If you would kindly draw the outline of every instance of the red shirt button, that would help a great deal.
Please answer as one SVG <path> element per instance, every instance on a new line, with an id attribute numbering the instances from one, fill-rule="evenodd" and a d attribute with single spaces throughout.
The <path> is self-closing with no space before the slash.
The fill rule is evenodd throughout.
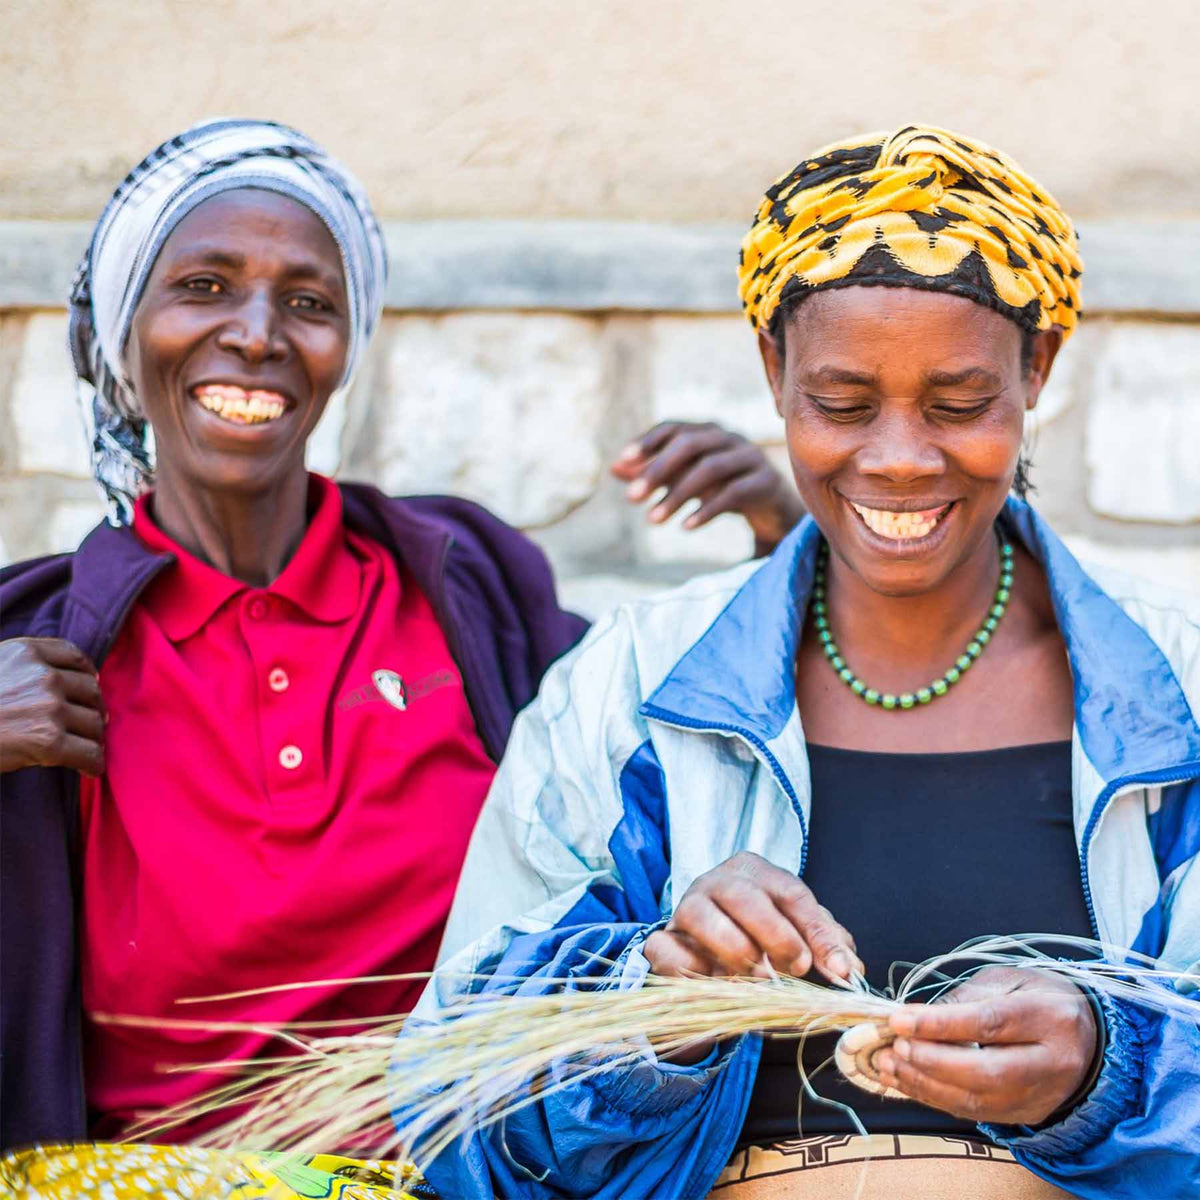
<path id="1" fill-rule="evenodd" d="M 296 745 L 287 745 L 282 748 L 279 754 L 279 762 L 286 770 L 294 770 L 301 764 L 303 757 L 301 750 Z"/>
<path id="2" fill-rule="evenodd" d="M 286 671 L 281 668 L 277 667 L 269 671 L 268 680 L 268 684 L 271 690 L 278 693 L 287 690 L 290 681 Z"/>
<path id="3" fill-rule="evenodd" d="M 267 616 L 268 608 L 266 600 L 262 598 L 255 598 L 248 604 L 247 609 L 248 615 L 255 620 L 261 620 Z"/>

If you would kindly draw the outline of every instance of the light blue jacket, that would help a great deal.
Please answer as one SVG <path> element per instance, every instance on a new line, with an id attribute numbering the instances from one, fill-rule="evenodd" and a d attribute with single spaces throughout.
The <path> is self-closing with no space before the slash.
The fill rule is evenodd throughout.
<path id="1" fill-rule="evenodd" d="M 448 972 L 429 986 L 419 1011 L 431 1013 L 453 996 L 464 972 L 524 980 L 522 990 L 543 991 L 548 977 L 607 975 L 636 987 L 647 968 L 639 946 L 698 876 L 743 849 L 803 875 L 811 796 L 805 740 L 794 698 L 793 665 L 816 560 L 818 530 L 806 519 L 766 561 L 698 579 L 674 592 L 619 608 L 548 674 L 537 700 L 520 718 L 475 832 L 442 949 Z M 1200 769 L 1200 603 L 1109 572 L 1086 572 L 1029 506 L 1010 499 L 1002 520 L 1046 570 L 1074 679 L 1073 801 L 1082 885 L 1097 937 L 1189 969 L 1200 960 Z M 446 1197 L 688 1198 L 704 1196 L 726 1163 L 740 1130 L 756 1072 L 761 1040 L 746 1036 L 695 1068 L 662 1063 L 649 1054 L 634 1067 L 580 1081 L 441 1156 L 429 1172 L 432 1184 Z M 1168 1197 L 1192 1195 L 1200 1185 L 1200 1028 L 1195 1022 L 1107 1001 L 1108 1042 L 1102 1073 L 1090 1096 L 1063 1121 L 1046 1129 L 984 1127 L 1029 1169 L 1082 1197 Z"/>

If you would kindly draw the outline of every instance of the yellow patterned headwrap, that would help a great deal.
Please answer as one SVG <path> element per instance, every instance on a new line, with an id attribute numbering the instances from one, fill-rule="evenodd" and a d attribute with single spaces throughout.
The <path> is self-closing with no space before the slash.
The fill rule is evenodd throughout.
<path id="1" fill-rule="evenodd" d="M 768 189 L 742 245 L 738 288 L 749 320 L 756 329 L 769 328 L 780 304 L 815 290 L 856 285 L 910 286 L 958 294 L 994 309 L 1031 331 L 1059 325 L 1069 336 L 1080 315 L 1081 260 L 1072 223 L 1051 196 L 1008 157 L 980 143 L 934 127 L 909 125 L 895 132 L 868 134 L 823 148 Z"/>

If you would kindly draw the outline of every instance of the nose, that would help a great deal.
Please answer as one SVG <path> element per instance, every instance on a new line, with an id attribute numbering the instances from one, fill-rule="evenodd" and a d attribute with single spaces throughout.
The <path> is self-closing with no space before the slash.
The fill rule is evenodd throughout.
<path id="1" fill-rule="evenodd" d="M 895 406 L 885 405 L 867 428 L 867 438 L 855 459 L 860 472 L 899 484 L 944 473 L 946 465 L 944 454 L 930 435 L 930 430 L 917 405 Z"/>
<path id="2" fill-rule="evenodd" d="M 247 294 L 220 330 L 217 340 L 219 347 L 237 354 L 249 363 L 258 363 L 271 359 L 279 359 L 286 355 L 286 344 L 282 336 L 278 313 L 272 296 L 262 289 L 256 289 Z"/>

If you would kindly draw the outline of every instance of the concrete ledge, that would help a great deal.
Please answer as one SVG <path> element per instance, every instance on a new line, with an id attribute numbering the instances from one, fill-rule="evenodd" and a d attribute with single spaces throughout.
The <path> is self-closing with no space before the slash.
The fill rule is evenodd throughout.
<path id="1" fill-rule="evenodd" d="M 740 230 L 726 226 L 672 226 L 643 223 L 575 221 L 433 221 L 393 223 L 386 225 L 391 266 L 387 306 L 397 309 L 543 309 L 575 311 L 678 311 L 723 313 L 739 309 L 734 274 Z"/>
<path id="2" fill-rule="evenodd" d="M 738 311 L 734 272 L 741 225 L 676 226 L 647 223 L 589 221 L 430 221 L 386 223 L 391 266 L 387 308 L 400 311 L 499 310 L 616 311 L 723 313 Z M 1200 220 L 1083 223 L 1079 229 L 1087 267 L 1084 280 L 1084 309 L 1093 314 L 1154 314 L 1200 319 Z M 63 307 L 91 226 L 73 222 L 0 221 L 0 309 Z"/>
<path id="3" fill-rule="evenodd" d="M 83 223 L 39 221 L 0 221 L 0 308 L 61 308 L 66 306 L 76 266 L 87 243 L 91 227 Z"/>

